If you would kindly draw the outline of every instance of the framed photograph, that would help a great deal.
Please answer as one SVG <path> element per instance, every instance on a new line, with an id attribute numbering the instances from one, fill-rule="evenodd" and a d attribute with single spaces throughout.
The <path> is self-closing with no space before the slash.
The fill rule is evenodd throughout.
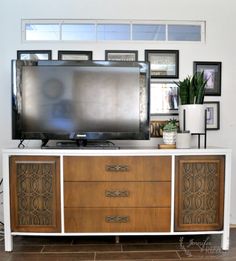
<path id="1" fill-rule="evenodd" d="M 173 82 L 151 82 L 150 99 L 150 111 L 151 115 L 177 115 L 178 113 L 178 108 L 179 104 L 178 99 L 178 89 L 177 85 Z"/>
<path id="2" fill-rule="evenodd" d="M 221 62 L 207 62 L 195 61 L 193 65 L 194 73 L 197 71 L 200 72 L 204 71 L 204 75 L 205 79 L 208 79 L 207 83 L 205 87 L 205 95 L 210 96 L 220 96 L 221 94 Z"/>
<path id="3" fill-rule="evenodd" d="M 108 61 L 138 61 L 138 51 L 134 50 L 105 50 L 105 60 Z"/>
<path id="4" fill-rule="evenodd" d="M 92 60 L 93 52 L 91 51 L 79 51 L 63 50 L 59 50 L 58 53 L 58 60 Z"/>
<path id="5" fill-rule="evenodd" d="M 150 62 L 150 70 L 151 78 L 178 78 L 179 76 L 179 51 L 177 50 L 145 50 L 145 60 Z"/>
<path id="6" fill-rule="evenodd" d="M 219 130 L 220 128 L 220 102 L 216 101 L 210 102 L 204 102 L 206 110 L 207 110 L 207 130 Z"/>
<path id="7" fill-rule="evenodd" d="M 52 51 L 50 50 L 17 50 L 17 59 L 20 60 L 51 60 L 52 58 Z"/>
<path id="8" fill-rule="evenodd" d="M 163 137 L 163 135 L 162 126 L 166 124 L 168 120 L 154 120 L 150 121 L 150 137 Z M 179 123 L 177 120 L 177 124 L 179 127 Z"/>
<path id="9" fill-rule="evenodd" d="M 168 121 L 166 120 L 153 120 L 151 121 L 150 122 L 150 137 L 162 137 L 163 135 L 161 126 L 165 124 Z"/>

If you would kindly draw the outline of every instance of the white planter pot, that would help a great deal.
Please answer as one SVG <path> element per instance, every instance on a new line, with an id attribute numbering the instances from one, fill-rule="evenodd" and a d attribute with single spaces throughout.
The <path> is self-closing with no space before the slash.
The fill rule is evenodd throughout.
<path id="1" fill-rule="evenodd" d="M 186 149 L 191 147 L 191 134 L 190 132 L 186 132 L 184 133 L 177 133 L 176 140 L 176 148 L 181 149 Z"/>
<path id="2" fill-rule="evenodd" d="M 205 131 L 205 106 L 202 104 L 190 104 L 188 105 L 180 105 L 179 108 L 179 119 L 180 129 L 181 131 L 190 131 L 191 134 L 195 134 L 204 133 Z M 185 109 L 185 130 L 184 129 L 183 123 L 184 117 L 183 112 Z"/>
<path id="3" fill-rule="evenodd" d="M 164 144 L 175 144 L 176 142 L 176 136 L 177 132 L 169 132 L 163 131 L 163 140 Z"/>

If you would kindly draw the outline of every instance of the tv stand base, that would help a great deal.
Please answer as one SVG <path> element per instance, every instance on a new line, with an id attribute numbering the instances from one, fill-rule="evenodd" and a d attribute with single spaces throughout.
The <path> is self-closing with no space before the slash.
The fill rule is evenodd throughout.
<path id="1" fill-rule="evenodd" d="M 96 141 L 80 140 L 76 140 L 74 141 L 61 141 L 57 142 L 55 146 L 53 145 L 47 146 L 43 146 L 40 148 L 45 149 L 82 149 L 86 150 L 91 149 L 118 149 L 120 148 L 113 143 L 109 141 Z"/>
<path id="2" fill-rule="evenodd" d="M 221 244 L 222 250 L 228 250 L 229 246 L 231 157 L 231 150 L 218 148 L 208 149 L 179 149 L 169 150 L 147 149 L 131 149 L 94 151 L 60 149 L 56 150 L 28 149 L 3 149 L 2 172 L 3 176 L 5 251 L 13 251 L 13 236 L 85 236 L 105 235 L 109 236 L 130 235 L 179 235 L 183 236 L 192 235 L 219 234 L 222 240 Z M 186 212 L 186 205 L 190 196 L 193 204 L 187 205 L 191 211 Z M 30 218 L 36 215 L 30 210 L 33 203 L 38 219 Z M 201 202 L 201 208 L 199 208 L 199 198 L 207 199 Z M 199 213 L 203 218 L 197 220 L 193 217 L 199 217 Z M 23 206 L 17 202 L 26 202 Z M 48 208 L 46 214 L 44 206 Z M 207 219 L 210 213 L 212 218 Z M 188 218 L 190 212 L 192 219 Z"/>

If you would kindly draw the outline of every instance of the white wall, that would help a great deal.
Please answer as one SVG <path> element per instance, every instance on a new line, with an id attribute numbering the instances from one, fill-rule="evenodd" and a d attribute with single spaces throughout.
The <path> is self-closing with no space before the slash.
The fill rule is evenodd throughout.
<path id="1" fill-rule="evenodd" d="M 223 0 L 200 0 L 196 1 L 186 0 L 148 0 L 144 1 L 130 0 L 43 0 L 39 1 L 25 0 L 1 0 L 0 7 L 0 90 L 0 116 L 1 122 L 0 133 L 0 149 L 11 146 L 15 146 L 17 143 L 11 140 L 11 117 L 10 108 L 11 100 L 10 91 L 11 87 L 10 82 L 11 75 L 10 68 L 10 60 L 16 58 L 16 50 L 23 49 L 49 49 L 53 50 L 53 58 L 56 59 L 58 49 L 84 50 L 93 50 L 94 59 L 104 59 L 104 49 L 137 49 L 139 52 L 139 59 L 144 60 L 144 49 L 180 49 L 180 79 L 192 73 L 193 61 L 222 61 L 222 93 L 221 97 L 207 97 L 207 100 L 213 100 L 220 101 L 221 109 L 220 117 L 221 119 L 221 127 L 219 131 L 208 132 L 208 146 L 216 146 L 231 147 L 234 153 L 236 146 L 236 139 L 233 135 L 236 131 L 236 118 L 234 114 L 234 105 L 235 100 L 233 95 L 236 91 L 234 76 L 236 69 L 235 49 L 236 43 L 236 37 L 234 25 L 236 2 L 233 0 L 221 1 Z M 151 43 L 147 44 L 141 43 L 137 44 L 131 43 L 84 43 L 22 43 L 21 38 L 21 19 L 42 19 L 126 19 L 169 20 L 205 20 L 207 25 L 206 30 L 206 44 L 191 43 L 165 44 Z M 236 197 L 236 190 L 233 188 L 236 183 L 236 177 L 233 175 L 236 168 L 236 156 L 233 152 L 232 177 L 232 199 Z M 236 224 L 236 209 L 232 200 L 231 205 L 231 223 Z M 149 142 L 145 142 L 145 145 L 158 143 L 158 139 L 153 139 Z M 0 220 L 2 220 L 2 209 L 0 209 Z"/>

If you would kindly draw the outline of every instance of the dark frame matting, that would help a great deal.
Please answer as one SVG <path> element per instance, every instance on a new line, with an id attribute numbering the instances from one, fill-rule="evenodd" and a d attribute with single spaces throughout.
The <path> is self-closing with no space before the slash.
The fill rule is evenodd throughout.
<path id="1" fill-rule="evenodd" d="M 178 115 L 179 111 L 178 110 L 179 105 L 178 102 L 179 102 L 178 95 L 178 87 L 174 82 L 168 81 L 151 81 L 150 84 L 150 114 L 153 115 Z"/>
<path id="2" fill-rule="evenodd" d="M 209 130 L 219 130 L 220 128 L 220 102 L 218 101 L 206 101 L 205 103 L 204 101 L 205 108 L 207 112 L 206 113 L 206 118 L 207 116 L 206 123 L 206 129 Z M 213 123 L 210 124 L 209 122 L 210 120 L 213 121 Z M 215 120 L 216 122 L 215 124 L 214 122 Z M 211 110 L 209 109 L 212 108 Z M 208 105 L 210 106 L 207 106 Z M 211 106 L 212 105 L 214 106 Z"/>
<path id="3" fill-rule="evenodd" d="M 81 51 L 65 50 L 58 50 L 58 60 L 93 60 L 93 52 L 91 51 Z"/>
<path id="4" fill-rule="evenodd" d="M 50 50 L 17 50 L 17 58 L 18 60 L 51 60 L 52 58 L 52 51 Z M 45 56 L 45 57 L 44 59 L 43 58 L 38 56 Z M 27 54 L 30 57 L 26 58 Z"/>
<path id="5" fill-rule="evenodd" d="M 151 78 L 160 78 L 164 79 L 164 78 L 168 79 L 173 78 L 178 78 L 179 76 L 179 50 L 145 50 L 145 61 L 151 62 L 150 63 L 150 70 Z M 156 64 L 157 69 L 153 68 Z"/>
<path id="6" fill-rule="evenodd" d="M 208 79 L 208 81 L 205 88 L 205 96 L 221 96 L 221 77 L 222 63 L 220 62 L 197 61 L 194 61 L 193 64 L 193 72 L 200 72 L 204 71 L 204 75 L 205 79 Z"/>
<path id="7" fill-rule="evenodd" d="M 138 61 L 138 51 L 136 50 L 105 50 L 105 60 L 108 61 Z M 108 56 L 114 56 L 113 58 Z"/>

